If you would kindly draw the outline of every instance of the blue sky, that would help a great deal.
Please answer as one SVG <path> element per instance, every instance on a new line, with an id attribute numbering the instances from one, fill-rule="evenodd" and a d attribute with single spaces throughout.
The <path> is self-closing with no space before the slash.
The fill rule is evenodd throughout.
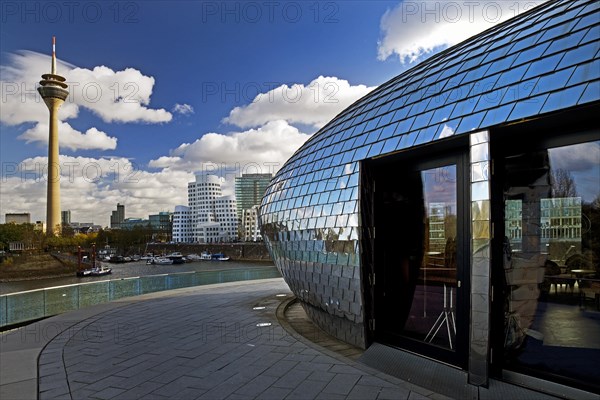
<path id="1" fill-rule="evenodd" d="M 118 202 L 126 205 L 126 217 L 145 217 L 149 214 L 172 210 L 176 204 L 187 204 L 187 182 L 193 180 L 193 172 L 214 170 L 224 176 L 224 192 L 232 190 L 232 177 L 238 173 L 276 170 L 305 140 L 338 113 L 370 90 L 438 51 L 531 7 L 533 2 L 479 2 L 477 7 L 455 2 L 455 9 L 443 2 L 353 1 L 305 1 L 251 2 L 226 1 L 2 2 L 0 12 L 0 58 L 2 89 L 2 109 L 0 113 L 0 157 L 2 165 L 0 223 L 7 212 L 31 212 L 33 220 L 45 220 L 45 186 L 43 167 L 47 154 L 47 110 L 34 91 L 41 74 L 50 72 L 51 36 L 57 36 L 58 73 L 67 77 L 71 93 L 61 112 L 62 210 L 71 209 L 73 220 L 108 225 L 110 212 Z"/>

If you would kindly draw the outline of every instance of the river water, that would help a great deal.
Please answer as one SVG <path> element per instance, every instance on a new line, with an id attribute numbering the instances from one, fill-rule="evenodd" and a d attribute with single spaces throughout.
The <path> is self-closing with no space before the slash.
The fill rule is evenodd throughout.
<path id="1" fill-rule="evenodd" d="M 231 261 L 199 261 L 183 264 L 161 265 L 147 265 L 146 261 L 132 262 L 119 264 L 103 263 L 103 265 L 112 269 L 112 273 L 109 275 L 94 277 L 79 277 L 75 276 L 40 279 L 6 282 L 0 282 L 0 295 L 30 290 L 73 284 L 95 281 L 115 280 L 124 278 L 173 273 L 182 272 L 189 272 L 204 271 L 226 269 L 247 269 L 274 266 L 271 261 Z"/>

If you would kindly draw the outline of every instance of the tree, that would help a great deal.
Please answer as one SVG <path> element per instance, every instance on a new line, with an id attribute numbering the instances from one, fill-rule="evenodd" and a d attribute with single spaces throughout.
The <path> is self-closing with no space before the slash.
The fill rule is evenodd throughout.
<path id="1" fill-rule="evenodd" d="M 577 197 L 577 190 L 575 181 L 573 177 L 569 171 L 565 169 L 554 169 L 551 174 L 552 190 L 553 198 Z"/>

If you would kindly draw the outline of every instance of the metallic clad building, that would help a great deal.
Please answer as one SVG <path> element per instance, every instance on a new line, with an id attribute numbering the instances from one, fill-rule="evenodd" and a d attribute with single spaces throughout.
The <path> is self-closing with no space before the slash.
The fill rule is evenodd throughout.
<path id="1" fill-rule="evenodd" d="M 490 376 L 533 376 L 588 391 L 600 391 L 594 371 L 599 371 L 600 323 L 579 310 L 593 313 L 600 294 L 600 234 L 594 221 L 600 222 L 600 136 L 595 116 L 600 110 L 600 3 L 593 1 L 549 1 L 432 57 L 384 84 L 350 106 L 309 139 L 276 174 L 263 198 L 260 215 L 264 239 L 280 272 L 311 318 L 330 334 L 364 349 L 378 342 L 455 365 L 468 373 L 469 384 L 486 385 Z M 564 234 L 569 223 L 544 214 L 549 201 L 559 213 L 569 213 L 564 203 L 586 216 L 581 236 Z M 575 372 L 568 363 L 578 364 L 579 352 L 586 352 L 584 367 Z M 555 330 L 562 324 L 571 324 L 576 334 Z M 561 311 L 572 313 L 570 317 L 558 316 Z"/>

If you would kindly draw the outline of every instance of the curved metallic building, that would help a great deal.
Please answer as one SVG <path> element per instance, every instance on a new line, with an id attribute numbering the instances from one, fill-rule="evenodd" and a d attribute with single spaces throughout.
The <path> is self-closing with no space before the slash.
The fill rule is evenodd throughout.
<path id="1" fill-rule="evenodd" d="M 549 1 L 432 57 L 382 85 L 343 111 L 315 134 L 282 167 L 272 181 L 262 201 L 260 215 L 264 240 L 280 272 L 311 318 L 328 333 L 363 348 L 383 343 L 455 365 L 467 372 L 470 384 L 486 385 L 490 376 L 507 375 L 506 371 L 542 377 L 562 376 L 561 384 L 598 392 L 591 370 L 571 374 L 549 361 L 537 364 L 522 355 L 539 350 L 533 344 L 548 345 L 550 350 L 584 349 L 597 359 L 600 345 L 598 320 L 582 321 L 580 336 L 597 335 L 587 343 L 568 343 L 546 325 L 539 309 L 565 306 L 574 314 L 573 301 L 560 297 L 564 285 L 550 277 L 563 275 L 567 287 L 580 291 L 581 307 L 591 310 L 599 272 L 600 236 L 594 224 L 600 208 L 600 184 L 595 180 L 600 169 L 600 137 L 595 116 L 600 110 L 600 3 L 596 1 Z M 577 252 L 583 262 L 569 266 L 568 259 Z M 560 176 L 576 190 L 559 189 Z M 554 263 L 560 269 L 550 273 L 548 263 Z M 552 217 L 569 213 L 570 220 Z"/>

